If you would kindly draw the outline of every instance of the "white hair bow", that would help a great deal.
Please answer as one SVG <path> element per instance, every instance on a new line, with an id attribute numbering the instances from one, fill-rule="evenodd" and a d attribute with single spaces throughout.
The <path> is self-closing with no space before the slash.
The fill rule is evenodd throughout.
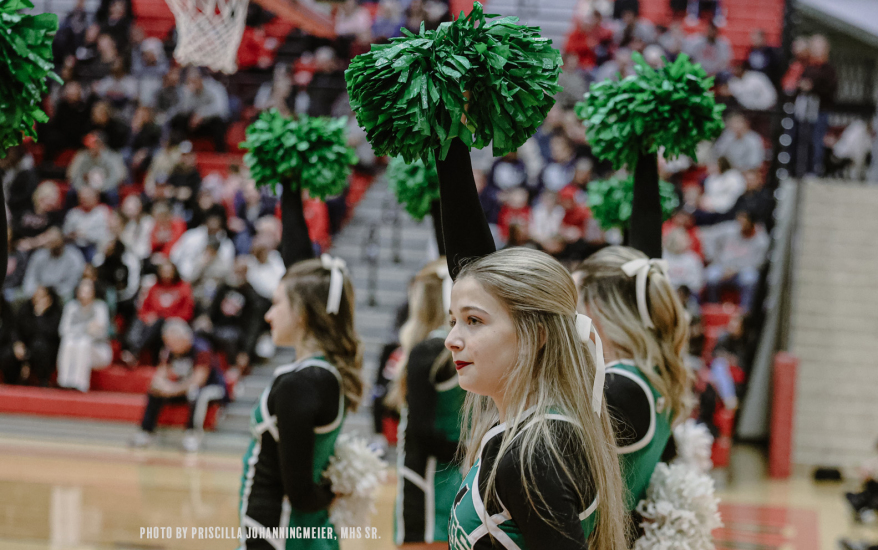
<path id="1" fill-rule="evenodd" d="M 651 319 L 647 305 L 646 294 L 646 288 L 650 270 L 653 266 L 658 267 L 667 278 L 668 262 L 660 259 L 642 259 L 644 258 L 630 261 L 622 265 L 623 272 L 629 277 L 636 276 L 635 284 L 636 288 L 636 299 L 639 312 L 644 326 L 648 328 L 655 328 L 654 324 Z"/>
<path id="2" fill-rule="evenodd" d="M 575 320 L 576 329 L 579 337 L 587 346 L 595 361 L 596 369 L 593 388 L 592 403 L 593 411 L 600 417 L 605 381 L 605 363 L 602 342 L 600 337 L 590 317 L 580 313 L 576 313 Z M 591 340 L 590 335 L 594 333 L 594 341 Z"/>
<path id="3" fill-rule="evenodd" d="M 338 314 L 344 283 L 344 277 L 343 270 L 346 270 L 346 263 L 343 259 L 330 256 L 329 254 L 323 254 L 320 259 L 323 267 L 331 271 L 330 282 L 326 312 L 333 314 Z"/>
<path id="4" fill-rule="evenodd" d="M 444 309 L 446 313 L 450 310 L 451 304 L 451 295 L 453 284 L 453 280 L 451 277 L 447 264 L 444 264 L 436 269 L 436 274 L 442 282 L 442 292 Z"/>

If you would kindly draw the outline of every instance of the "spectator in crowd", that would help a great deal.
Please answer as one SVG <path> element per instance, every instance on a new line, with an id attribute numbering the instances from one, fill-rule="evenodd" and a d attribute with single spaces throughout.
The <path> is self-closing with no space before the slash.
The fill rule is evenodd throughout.
<path id="1" fill-rule="evenodd" d="M 273 293 L 286 271 L 281 255 L 275 248 L 276 244 L 275 240 L 265 235 L 257 235 L 253 242 L 251 254 L 244 257 L 247 265 L 247 281 L 255 292 L 253 307 L 254 330 L 257 336 L 265 332 L 268 328 L 268 324 L 264 320 L 264 316 L 270 307 Z M 252 340 L 256 341 L 256 335 Z"/>
<path id="2" fill-rule="evenodd" d="M 315 71 L 306 91 L 309 99 L 307 114 L 311 116 L 329 116 L 336 101 L 345 91 L 346 86 L 343 72 L 340 68 L 334 50 L 327 46 L 317 49 L 314 56 L 315 64 Z"/>
<path id="3" fill-rule="evenodd" d="M 505 191 L 514 188 L 526 186 L 528 182 L 528 173 L 524 163 L 520 160 L 517 152 L 510 152 L 504 156 L 495 160 L 487 176 L 487 185 L 501 191 Z"/>
<path id="4" fill-rule="evenodd" d="M 224 270 L 221 279 L 230 271 L 235 255 L 234 245 L 224 231 L 225 218 L 219 215 L 213 214 L 207 218 L 205 224 L 186 231 L 176 243 L 171 250 L 169 258 L 178 268 L 181 276 L 184 280 L 192 282 L 200 271 L 199 266 L 206 266 L 205 252 L 212 243 L 217 249 L 217 259 Z"/>
<path id="5" fill-rule="evenodd" d="M 640 4 L 639 0 L 615 0 L 613 4 L 612 15 L 613 19 L 618 20 L 624 19 L 625 13 L 630 12 L 636 17 L 640 17 Z"/>
<path id="6" fill-rule="evenodd" d="M 705 212 L 715 214 L 725 214 L 731 211 L 739 197 L 744 193 L 746 185 L 744 177 L 737 169 L 733 168 L 726 157 L 721 157 L 714 163 L 709 166 L 710 173 L 704 183 L 704 191 L 700 203 L 700 209 Z M 715 217 L 715 222 L 723 220 Z"/>
<path id="7" fill-rule="evenodd" d="M 563 88 L 555 96 L 556 102 L 563 110 L 572 109 L 577 102 L 581 101 L 588 88 L 588 82 L 584 73 L 579 69 L 578 62 L 578 57 L 573 53 L 565 53 L 563 61 L 562 71 L 559 77 L 559 85 Z"/>
<path id="8" fill-rule="evenodd" d="M 140 287 L 140 278 L 142 267 L 142 263 L 132 252 L 128 251 L 123 243 L 119 240 L 114 238 L 109 241 L 102 250 L 97 253 L 92 261 L 95 271 L 98 287 L 104 289 L 99 294 L 105 296 L 109 306 L 111 304 L 110 314 L 117 313 L 121 314 L 126 327 L 136 312 L 135 300 Z"/>
<path id="9" fill-rule="evenodd" d="M 724 112 L 729 113 L 743 110 L 744 108 L 738 101 L 737 97 L 733 94 L 729 84 L 732 79 L 732 74 L 721 73 L 715 77 L 715 81 L 714 94 L 716 103 L 726 106 Z"/>
<path id="10" fill-rule="evenodd" d="M 373 39 L 376 43 L 381 43 L 386 41 L 390 38 L 401 36 L 400 30 L 403 25 L 404 21 L 398 0 L 381 0 L 379 3 L 379 8 L 371 28 L 371 32 Z"/>
<path id="11" fill-rule="evenodd" d="M 412 0 L 404 12 L 404 25 L 407 30 L 414 33 L 418 33 L 422 22 L 426 21 L 428 15 L 425 9 L 423 0 Z"/>
<path id="12" fill-rule="evenodd" d="M 547 189 L 556 193 L 562 189 L 573 180 L 575 169 L 575 159 L 573 146 L 570 141 L 565 135 L 560 134 L 553 137 L 550 143 L 551 157 L 551 161 L 545 165 L 539 176 L 537 184 L 537 192 Z"/>
<path id="13" fill-rule="evenodd" d="M 114 63 L 110 75 L 95 83 L 94 88 L 95 95 L 108 102 L 110 106 L 120 112 L 124 113 L 128 113 L 131 106 L 132 108 L 138 97 L 138 83 L 136 78 L 127 73 L 124 59 L 120 57 Z"/>
<path id="14" fill-rule="evenodd" d="M 237 60 L 239 70 L 247 70 L 263 72 L 269 71 L 274 64 L 276 53 L 279 43 L 277 39 L 267 34 L 264 26 L 260 21 L 257 25 L 245 27 L 241 42 L 239 46 Z"/>
<path id="15" fill-rule="evenodd" d="M 289 116 L 293 112 L 295 105 L 295 97 L 293 80 L 288 66 L 283 63 L 278 63 L 274 65 L 274 69 L 272 81 L 263 83 L 257 92 L 254 102 L 254 107 L 260 111 L 275 108 L 285 116 Z"/>
<path id="16" fill-rule="evenodd" d="M 21 146 L 6 148 L 6 156 L 0 159 L 0 185 L 2 185 L 4 195 L 11 212 L 15 217 L 20 211 L 30 207 L 33 195 L 40 183 L 39 176 L 34 167 L 34 158 Z"/>
<path id="17" fill-rule="evenodd" d="M 604 26 L 601 14 L 595 10 L 577 18 L 574 23 L 574 27 L 568 36 L 564 49 L 565 53 L 573 53 L 577 55 L 580 69 L 588 71 L 601 64 L 609 58 L 613 39 L 613 32 Z"/>
<path id="18" fill-rule="evenodd" d="M 181 279 L 176 267 L 172 262 L 166 261 L 158 267 L 158 280 L 148 291 L 127 336 L 127 348 L 122 355 L 123 361 L 129 365 L 135 365 L 142 351 L 157 352 L 160 344 L 162 327 L 166 319 L 179 318 L 187 322 L 192 319 L 194 311 L 194 302 L 190 285 Z"/>
<path id="19" fill-rule="evenodd" d="M 123 156 L 132 174 L 136 176 L 145 174 L 151 163 L 154 154 L 160 146 L 162 131 L 160 126 L 155 123 L 152 108 L 141 106 L 135 110 L 131 123 L 128 141 L 122 151 Z"/>
<path id="20" fill-rule="evenodd" d="M 657 43 L 662 47 L 669 61 L 673 62 L 676 58 L 683 50 L 686 44 L 686 35 L 679 21 L 673 21 L 664 32 L 660 33 L 657 39 Z"/>
<path id="21" fill-rule="evenodd" d="M 750 124 L 746 117 L 739 113 L 732 113 L 727 119 L 727 126 L 714 145 L 714 153 L 717 157 L 725 157 L 735 170 L 744 171 L 761 167 L 765 159 L 765 150 L 761 136 L 750 129 Z"/>
<path id="22" fill-rule="evenodd" d="M 751 31 L 751 42 L 746 62 L 751 70 L 760 72 L 766 75 L 775 86 L 779 84 L 781 73 L 781 63 L 779 54 L 777 49 L 767 44 L 765 29 L 758 28 Z"/>
<path id="23" fill-rule="evenodd" d="M 365 7 L 359 5 L 356 0 L 346 0 L 340 6 L 336 15 L 335 26 L 336 34 L 341 37 L 347 37 L 350 39 L 366 39 L 367 43 L 371 34 L 372 19 L 370 13 Z"/>
<path id="24" fill-rule="evenodd" d="M 735 222 L 726 222 L 720 229 L 708 258 L 711 262 L 705 271 L 707 301 L 714 303 L 719 302 L 719 293 L 722 286 L 726 285 L 736 288 L 740 293 L 740 305 L 744 312 L 748 312 L 751 308 L 753 293 L 758 282 L 760 269 L 765 260 L 769 245 L 769 238 L 764 229 L 754 223 L 750 212 L 742 211 L 737 213 Z"/>
<path id="25" fill-rule="evenodd" d="M 107 304 L 95 298 L 95 284 L 90 279 L 83 279 L 78 286 L 75 299 L 70 301 L 64 306 L 59 328 L 60 342 L 58 357 L 58 386 L 65 388 L 70 388 L 85 392 L 89 390 L 92 369 L 107 367 L 112 360 L 112 350 L 108 342 L 109 316 Z"/>
<path id="26" fill-rule="evenodd" d="M 633 74 L 633 68 L 632 51 L 626 47 L 619 47 L 615 52 L 612 59 L 604 63 L 594 71 L 594 77 L 596 82 L 600 82 L 606 80 L 617 80 L 622 79 Z"/>
<path id="27" fill-rule="evenodd" d="M 96 23 L 91 23 L 86 29 L 82 43 L 77 48 L 75 54 L 75 60 L 76 76 L 78 77 L 82 66 L 92 63 L 98 56 L 98 39 L 100 35 L 100 25 Z"/>
<path id="28" fill-rule="evenodd" d="M 128 142 L 129 130 L 125 123 L 115 115 L 109 102 L 101 100 L 93 104 L 91 115 L 91 132 L 98 131 L 103 133 L 106 145 L 115 151 L 119 151 Z"/>
<path id="29" fill-rule="evenodd" d="M 111 212 L 106 205 L 100 204 L 98 191 L 87 186 L 78 191 L 79 206 L 70 210 L 64 220 L 63 231 L 66 238 L 73 242 L 83 255 L 86 262 L 90 262 L 96 251 L 103 248 L 103 246 L 110 237 L 109 226 Z"/>
<path id="30" fill-rule="evenodd" d="M 260 191 L 251 180 L 246 183 L 241 190 L 237 192 L 234 200 L 236 216 L 229 220 L 229 227 L 235 234 L 235 247 L 238 254 L 245 254 L 249 252 L 251 244 L 256 232 L 256 222 L 263 217 L 273 215 L 276 208 L 276 198 Z"/>
<path id="31" fill-rule="evenodd" d="M 84 148 L 75 155 L 67 171 L 67 176 L 74 190 L 78 191 L 86 186 L 90 186 L 100 192 L 115 195 L 120 184 L 127 179 L 127 171 L 121 154 L 111 150 L 106 145 L 105 136 L 100 132 L 91 132 L 83 140 Z"/>
<path id="32" fill-rule="evenodd" d="M 719 35 L 719 29 L 713 22 L 709 22 L 707 26 L 706 35 L 694 35 L 685 46 L 685 50 L 695 62 L 700 64 L 709 75 L 715 75 L 729 69 L 729 65 L 732 59 L 732 50 L 729 41 Z"/>
<path id="33" fill-rule="evenodd" d="M 829 113 L 833 107 L 838 84 L 838 79 L 835 69 L 829 62 L 829 56 L 830 48 L 828 40 L 822 35 L 814 35 L 809 42 L 809 63 L 803 72 L 799 85 L 799 89 L 802 94 L 813 96 L 819 100 L 817 119 L 811 130 L 811 160 L 809 168 L 810 172 L 817 175 L 823 175 L 824 151 L 824 139 L 828 130 Z"/>
<path id="34" fill-rule="evenodd" d="M 96 42 L 96 56 L 83 59 L 76 65 L 77 71 L 77 79 L 88 84 L 98 81 L 110 74 L 115 63 L 120 56 L 117 43 L 111 35 L 104 33 L 98 35 Z M 89 37 L 87 32 L 87 46 Z"/>
<path id="35" fill-rule="evenodd" d="M 668 274 L 669 280 L 675 289 L 686 286 L 692 293 L 699 294 L 704 284 L 704 266 L 701 258 L 690 249 L 691 242 L 687 233 L 684 229 L 679 227 L 671 230 L 664 236 L 664 242 L 663 259 L 668 262 Z"/>
<path id="36" fill-rule="evenodd" d="M 154 100 L 156 112 L 156 118 L 159 123 L 163 124 L 172 119 L 177 110 L 181 105 L 183 95 L 180 84 L 182 68 L 174 66 L 169 69 L 163 76 L 161 86 Z M 185 138 L 185 124 L 181 122 L 177 125 L 181 128 L 172 138 L 177 144 Z"/>
<path id="37" fill-rule="evenodd" d="M 35 250 L 28 261 L 23 286 L 24 296 L 32 297 L 39 287 L 51 288 L 64 300 L 70 299 L 73 295 L 84 270 L 85 262 L 81 252 L 74 245 L 65 245 L 62 234 L 60 229 L 54 227 L 47 229 L 46 242 L 46 247 Z"/>
<path id="38" fill-rule="evenodd" d="M 161 263 L 161 258 L 167 258 L 173 247 L 186 231 L 186 223 L 181 217 L 174 215 L 168 203 L 162 201 L 154 203 L 152 211 L 152 217 L 154 221 L 152 230 L 150 234 L 150 245 L 152 261 L 155 264 Z"/>
<path id="39" fill-rule="evenodd" d="M 703 262 L 704 256 L 701 241 L 699 237 L 699 232 L 696 226 L 694 216 L 685 205 L 679 208 L 663 225 L 662 229 L 663 237 L 673 230 L 679 228 L 686 232 L 689 239 L 689 249 L 693 251 Z"/>
<path id="40" fill-rule="evenodd" d="M 129 39 L 131 27 L 130 6 L 130 1 L 122 0 L 114 0 L 110 3 L 106 20 L 101 23 L 101 32 L 111 37 L 120 51 L 128 51 L 129 47 Z"/>
<path id="41" fill-rule="evenodd" d="M 152 37 L 147 37 L 132 50 L 131 73 L 138 85 L 138 101 L 141 106 L 150 107 L 156 107 L 157 96 L 162 88 L 164 77 L 168 72 L 169 65 L 160 39 Z"/>
<path id="42" fill-rule="evenodd" d="M 200 188 L 202 180 L 197 164 L 197 155 L 192 149 L 191 143 L 185 141 L 180 144 L 180 154 L 178 162 L 174 166 L 165 181 L 158 180 L 154 191 L 156 198 L 170 201 L 174 206 L 176 212 L 183 213 L 185 217 L 189 217 L 197 202 L 197 194 Z"/>
<path id="43" fill-rule="evenodd" d="M 155 224 L 152 216 L 145 212 L 141 198 L 137 195 L 131 194 L 122 201 L 120 212 L 122 227 L 119 238 L 126 248 L 140 260 L 146 260 L 152 253 L 150 238 Z"/>
<path id="44" fill-rule="evenodd" d="M 73 9 L 66 15 L 60 23 L 58 30 L 53 41 L 53 56 L 55 60 L 61 60 L 76 54 L 76 50 L 84 43 L 86 31 L 88 27 L 89 19 L 89 15 L 85 8 L 85 0 L 78 0 Z"/>
<path id="45" fill-rule="evenodd" d="M 221 204 L 217 203 L 212 192 L 209 189 L 203 188 L 197 193 L 197 200 L 195 206 L 187 223 L 187 228 L 192 229 L 204 225 L 211 216 L 215 216 L 220 218 L 222 222 L 222 227 L 225 231 L 227 227 L 227 209 Z"/>
<path id="46" fill-rule="evenodd" d="M 764 178 L 760 169 L 749 170 L 744 173 L 744 178 L 746 182 L 746 188 L 744 192 L 736 201 L 732 211 L 737 212 L 745 211 L 751 214 L 754 223 L 761 224 L 769 231 L 773 226 L 773 214 L 775 202 L 773 195 L 770 190 L 766 189 L 764 185 Z"/>
<path id="47" fill-rule="evenodd" d="M 871 124 L 863 120 L 854 120 L 844 128 L 841 134 L 837 137 L 826 136 L 824 142 L 829 150 L 828 154 L 824 157 L 826 165 L 823 172 L 827 176 L 837 175 L 857 180 L 865 180 L 867 170 L 874 145 L 874 132 Z"/>
<path id="48" fill-rule="evenodd" d="M 517 236 L 523 242 L 529 242 L 528 222 L 529 223 L 531 209 L 528 203 L 529 194 L 526 188 L 522 187 L 515 187 L 503 193 L 503 205 L 501 208 L 498 219 L 498 228 L 502 240 L 508 243 L 512 240 L 510 231 L 513 225 L 517 228 Z"/>
<path id="49" fill-rule="evenodd" d="M 793 58 L 788 67 L 781 81 L 781 88 L 784 93 L 788 95 L 794 95 L 799 89 L 799 85 L 805 69 L 809 64 L 810 58 L 809 40 L 805 37 L 797 37 L 792 41 L 791 52 Z"/>
<path id="50" fill-rule="evenodd" d="M 48 122 L 39 130 L 40 140 L 45 146 L 45 152 L 47 159 L 54 160 L 62 150 L 79 148 L 90 126 L 91 114 L 91 105 L 79 82 L 75 81 L 68 81 L 62 89 L 61 98 L 55 108 L 55 112 Z"/>
<path id="51" fill-rule="evenodd" d="M 6 382 L 12 384 L 29 380 L 32 376 L 40 386 L 48 387 L 52 375 L 56 368 L 56 361 L 59 344 L 59 326 L 62 312 L 60 300 L 55 292 L 50 287 L 38 286 L 29 300 L 20 306 L 15 324 L 15 333 L 18 339 L 13 345 L 13 361 L 7 365 L 3 365 L 3 375 Z"/>
<path id="52" fill-rule="evenodd" d="M 243 372 L 249 367 L 261 320 L 255 318 L 253 313 L 257 300 L 254 290 L 247 280 L 247 259 L 242 256 L 235 260 L 233 271 L 224 283 L 219 286 L 207 314 L 209 321 L 208 325 L 219 348 L 225 353 L 229 364 L 233 364 Z"/>
<path id="53" fill-rule="evenodd" d="M 546 189 L 539 195 L 539 199 L 531 210 L 529 224 L 530 238 L 544 249 L 553 248 L 552 243 L 559 235 L 565 214 L 564 208 L 558 204 L 557 192 Z"/>
<path id="54" fill-rule="evenodd" d="M 200 137 L 213 138 L 215 150 L 225 152 L 225 133 L 227 120 L 229 116 L 229 102 L 226 90 L 222 85 L 210 77 L 204 76 L 198 68 L 191 67 L 186 70 L 185 83 L 180 101 L 170 122 L 171 129 L 180 135 L 184 135 L 188 138 Z"/>
<path id="55" fill-rule="evenodd" d="M 11 226 L 13 238 L 16 242 L 16 248 L 23 251 L 28 251 L 45 246 L 46 242 L 46 232 L 51 227 L 61 227 L 65 217 L 64 212 L 59 209 L 61 202 L 60 192 L 56 184 L 50 181 L 45 181 L 39 185 L 33 195 L 33 205 L 24 210 L 16 212 L 14 210 Z"/>
<path id="56" fill-rule="evenodd" d="M 189 418 L 183 440 L 183 448 L 189 452 L 197 452 L 209 402 L 222 399 L 226 396 L 224 379 L 215 356 L 208 341 L 194 335 L 187 323 L 180 319 L 170 319 L 162 331 L 163 346 L 158 367 L 151 383 L 140 431 L 136 435 L 132 444 L 139 447 L 148 445 L 157 426 L 160 410 L 168 403 L 188 403 L 190 408 Z"/>
<path id="57" fill-rule="evenodd" d="M 767 75 L 763 72 L 752 70 L 749 66 L 748 61 L 734 66 L 732 71 L 733 75 L 728 81 L 729 90 L 740 105 L 746 109 L 755 110 L 770 110 L 775 106 L 777 99 L 777 93 L 773 84 Z"/>
<path id="58" fill-rule="evenodd" d="M 639 40 L 645 44 L 649 44 L 655 41 L 656 35 L 654 25 L 647 20 L 639 18 L 637 13 L 632 9 L 627 9 L 622 12 L 616 29 L 614 33 L 614 42 L 617 47 L 630 47 L 633 40 Z"/>
<path id="59" fill-rule="evenodd" d="M 183 148 L 191 152 L 191 143 L 184 141 L 177 141 L 169 140 L 154 155 L 144 179 L 144 191 L 147 196 L 151 198 L 155 197 L 155 188 L 158 182 L 165 182 L 179 163 L 183 153 Z"/>
<path id="60" fill-rule="evenodd" d="M 200 313 L 208 310 L 215 296 L 217 288 L 226 280 L 232 271 L 234 259 L 222 256 L 219 252 L 221 247 L 219 241 L 215 239 L 211 239 L 195 264 L 191 284 L 193 288 L 193 294 L 196 304 L 196 310 Z"/>
<path id="61" fill-rule="evenodd" d="M 2 382 L 8 384 L 14 384 L 18 382 L 20 374 L 15 351 L 14 346 L 18 339 L 14 313 L 10 304 L 1 294 L 0 296 L 0 377 L 2 377 Z"/>

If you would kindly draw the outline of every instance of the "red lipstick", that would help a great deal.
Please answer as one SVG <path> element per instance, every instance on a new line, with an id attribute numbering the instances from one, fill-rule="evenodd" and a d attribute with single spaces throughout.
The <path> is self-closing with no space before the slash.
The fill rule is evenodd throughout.
<path id="1" fill-rule="evenodd" d="M 459 370 L 473 363 L 470 362 L 460 361 L 459 361 L 455 361 L 456 369 Z"/>

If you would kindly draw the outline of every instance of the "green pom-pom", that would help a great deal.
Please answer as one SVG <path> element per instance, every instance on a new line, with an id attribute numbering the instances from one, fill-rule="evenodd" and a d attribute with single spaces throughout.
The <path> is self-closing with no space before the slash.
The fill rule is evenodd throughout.
<path id="1" fill-rule="evenodd" d="M 629 176 L 625 179 L 613 178 L 606 180 L 589 182 L 588 187 L 588 203 L 593 216 L 598 222 L 603 230 L 608 230 L 612 228 L 627 228 L 632 211 L 634 180 L 633 176 Z M 659 189 L 663 220 L 668 220 L 680 204 L 673 184 L 665 181 L 659 181 Z"/>
<path id="2" fill-rule="evenodd" d="M 33 9 L 33 4 L 27 0 L 0 0 L 0 157 L 4 156 L 7 149 L 20 144 L 25 136 L 37 137 L 33 127 L 36 122 L 47 122 L 48 118 L 41 108 L 42 97 L 48 90 L 47 77 L 61 83 L 61 79 L 53 72 L 52 40 L 58 26 L 58 16 L 54 14 L 27 15 L 18 13 L 19 9 Z"/>
<path id="3" fill-rule="evenodd" d="M 399 202 L 413 218 L 420 221 L 430 212 L 432 203 L 439 199 L 439 184 L 435 160 L 431 160 L 426 163 L 420 159 L 407 164 L 402 157 L 394 157 L 389 164 L 387 172 L 388 186 L 395 194 Z"/>
<path id="4" fill-rule="evenodd" d="M 240 144 L 241 148 L 248 149 L 244 159 L 257 186 L 271 186 L 275 192 L 277 183 L 288 184 L 294 190 L 303 188 L 308 190 L 311 196 L 321 199 L 341 193 L 347 184 L 351 165 L 357 162 L 355 151 L 346 142 L 346 119 L 301 116 L 297 119 L 286 117 L 273 109 L 264 112 L 246 129 L 246 140 Z"/>
<path id="5" fill-rule="evenodd" d="M 355 57 L 345 74 L 352 107 L 376 153 L 380 155 L 402 156 L 408 163 L 420 157 L 425 160 L 438 149 L 443 160 L 453 138 L 459 138 L 469 147 L 482 148 L 493 142 L 493 155 L 498 156 L 514 151 L 535 132 L 554 103 L 553 96 L 561 89 L 557 84 L 562 64 L 560 53 L 551 46 L 551 40 L 539 37 L 539 28 L 517 25 L 515 16 L 488 21 L 481 5 L 475 2 L 471 14 L 428 31 L 422 26 L 418 35 L 404 30 L 405 36 L 391 39 L 389 44 L 373 45 L 369 52 Z M 468 112 L 465 92 L 471 92 Z M 461 119 L 466 113 L 466 125 Z"/>
<path id="6" fill-rule="evenodd" d="M 635 74 L 617 82 L 609 80 L 593 85 L 583 101 L 575 106 L 576 113 L 586 126 L 587 139 L 596 157 L 611 162 L 616 170 L 626 165 L 632 171 L 640 154 L 656 153 L 663 146 L 665 158 L 674 158 L 681 154 L 696 159 L 696 147 L 699 141 L 715 139 L 723 130 L 722 113 L 724 106 L 716 104 L 713 93 L 709 91 L 713 84 L 713 78 L 707 76 L 701 66 L 691 62 L 687 55 L 681 53 L 674 62 L 657 70 L 650 67 L 639 53 L 634 53 Z"/>

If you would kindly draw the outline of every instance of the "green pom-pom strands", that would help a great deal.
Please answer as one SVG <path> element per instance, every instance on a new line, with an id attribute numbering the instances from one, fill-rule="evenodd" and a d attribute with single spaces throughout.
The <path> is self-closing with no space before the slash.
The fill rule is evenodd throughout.
<path id="1" fill-rule="evenodd" d="M 723 124 L 721 116 L 724 106 L 716 104 L 713 93 L 709 91 L 714 82 L 700 66 L 691 62 L 687 55 L 680 53 L 675 62 L 658 69 L 651 68 L 639 53 L 634 53 L 635 74 L 619 81 L 606 81 L 592 85 L 583 102 L 578 103 L 575 108 L 576 113 L 586 126 L 586 135 L 595 157 L 611 162 L 617 170 L 627 165 L 629 170 L 633 170 L 640 156 L 654 154 L 663 146 L 665 158 L 674 158 L 681 154 L 696 159 L 696 146 L 700 141 L 714 139 L 722 132 Z"/>
<path id="2" fill-rule="evenodd" d="M 293 189 L 307 189 L 312 197 L 321 199 L 341 193 L 345 188 L 352 164 L 356 163 L 357 159 L 354 149 L 348 146 L 346 140 L 346 118 L 335 119 L 301 116 L 297 119 L 285 117 L 273 109 L 262 113 L 246 130 L 246 140 L 239 146 L 249 151 L 243 156 L 257 185 L 270 186 L 275 190 L 278 183 Z"/>
<path id="3" fill-rule="evenodd" d="M 402 157 L 394 157 L 389 164 L 386 175 L 389 187 L 396 196 L 398 201 L 414 219 L 420 221 L 430 212 L 433 202 L 439 200 L 439 183 L 435 160 L 429 159 L 426 163 L 420 159 L 407 164 Z"/>
<path id="4" fill-rule="evenodd" d="M 614 228 L 626 229 L 631 216 L 634 187 L 634 177 L 629 175 L 626 179 L 612 178 L 605 180 L 589 182 L 588 187 L 588 201 L 591 212 L 604 231 Z M 669 219 L 680 204 L 673 184 L 665 181 L 659 181 L 659 190 L 663 220 Z"/>
<path id="5" fill-rule="evenodd" d="M 20 144 L 24 136 L 37 137 L 33 127 L 36 122 L 47 122 L 48 118 L 41 108 L 42 97 L 48 90 L 47 77 L 61 83 L 61 79 L 53 72 L 52 40 L 58 26 L 58 16 L 54 14 L 27 15 L 18 13 L 19 9 L 33 9 L 33 4 L 27 0 L 0 0 L 0 157 L 5 156 L 6 150 Z"/>
<path id="6" fill-rule="evenodd" d="M 561 89 L 557 84 L 561 66 L 561 54 L 551 46 L 551 40 L 539 37 L 539 28 L 517 25 L 515 16 L 488 21 L 481 4 L 476 2 L 468 16 L 444 23 L 435 31 L 422 28 L 417 35 L 403 29 L 405 36 L 392 39 L 389 44 L 372 46 L 370 52 L 357 56 L 346 72 L 347 88 L 355 114 L 377 154 L 403 157 L 408 162 L 429 157 L 437 149 L 443 159 L 453 138 L 459 138 L 469 147 L 482 148 L 493 142 L 493 154 L 498 157 L 515 150 L 531 136 L 543 121 L 554 102 L 553 95 Z"/>

